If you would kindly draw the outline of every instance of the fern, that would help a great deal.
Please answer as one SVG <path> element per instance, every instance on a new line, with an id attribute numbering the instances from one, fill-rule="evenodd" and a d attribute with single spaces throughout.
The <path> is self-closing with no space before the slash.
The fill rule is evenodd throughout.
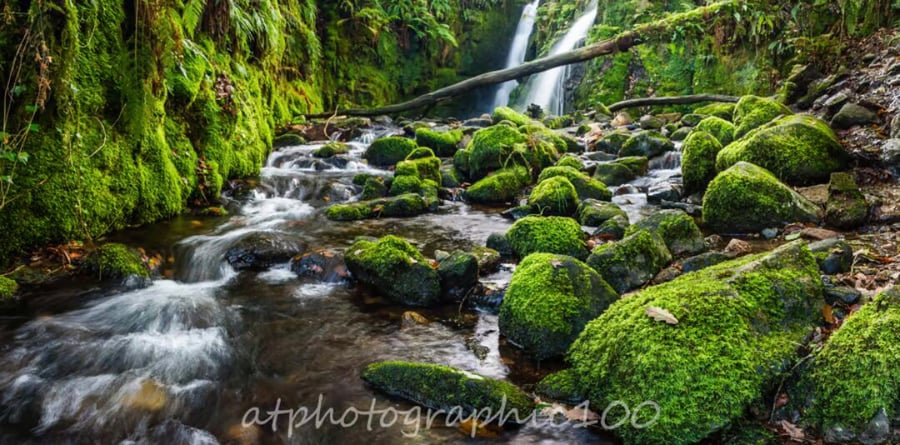
<path id="1" fill-rule="evenodd" d="M 195 33 L 202 19 L 205 9 L 207 0 L 187 0 L 181 17 L 184 30 L 189 38 L 195 38 Z"/>

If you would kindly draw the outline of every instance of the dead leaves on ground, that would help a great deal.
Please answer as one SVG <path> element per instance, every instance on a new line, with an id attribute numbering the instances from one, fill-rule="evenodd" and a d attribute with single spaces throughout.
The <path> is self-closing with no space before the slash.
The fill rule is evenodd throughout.
<path id="1" fill-rule="evenodd" d="M 664 322 L 670 325 L 677 325 L 680 321 L 670 313 L 668 310 L 654 306 L 650 306 L 645 309 L 646 314 L 652 318 L 656 321 L 660 322 Z"/>

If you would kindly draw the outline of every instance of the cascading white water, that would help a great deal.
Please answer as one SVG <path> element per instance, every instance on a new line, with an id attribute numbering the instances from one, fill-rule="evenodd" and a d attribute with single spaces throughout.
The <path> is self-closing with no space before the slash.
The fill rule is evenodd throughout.
<path id="1" fill-rule="evenodd" d="M 547 114 L 560 115 L 564 113 L 565 107 L 565 96 L 564 87 L 567 71 L 567 67 L 558 67 L 541 73 L 534 77 L 529 84 L 526 104 L 535 104 L 541 106 Z M 552 56 L 573 50 L 577 44 L 586 38 L 595 20 L 598 11 L 596 2 L 592 2 L 587 12 L 577 19 L 573 25 L 559 41 L 552 48 L 548 56 Z"/>
<path id="2" fill-rule="evenodd" d="M 524 61 L 530 37 L 534 28 L 536 15 L 540 0 L 536 0 L 524 7 L 508 57 L 505 68 L 512 68 L 522 64 Z M 500 85 L 491 108 L 492 111 L 496 107 L 508 105 L 510 94 L 519 83 L 513 79 Z"/>

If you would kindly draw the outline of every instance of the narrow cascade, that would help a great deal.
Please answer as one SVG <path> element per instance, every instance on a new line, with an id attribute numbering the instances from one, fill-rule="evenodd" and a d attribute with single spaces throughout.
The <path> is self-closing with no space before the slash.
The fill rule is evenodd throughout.
<path id="1" fill-rule="evenodd" d="M 537 10 L 540 0 L 536 0 L 524 7 L 508 57 L 507 62 L 504 68 L 512 68 L 522 64 L 524 62 L 529 40 L 534 28 Z M 491 110 L 497 107 L 508 105 L 510 93 L 518 85 L 517 81 L 513 80 L 504 83 L 499 86 L 492 105 Z"/>
<path id="2" fill-rule="evenodd" d="M 547 114 L 560 115 L 564 113 L 565 107 L 565 100 L 564 87 L 568 71 L 568 67 L 560 67 L 540 73 L 530 81 L 525 105 L 536 104 L 542 107 Z M 597 16 L 597 3 L 593 1 L 587 12 L 580 16 L 559 42 L 554 45 L 548 56 L 553 56 L 574 50 L 578 44 L 586 38 Z"/>

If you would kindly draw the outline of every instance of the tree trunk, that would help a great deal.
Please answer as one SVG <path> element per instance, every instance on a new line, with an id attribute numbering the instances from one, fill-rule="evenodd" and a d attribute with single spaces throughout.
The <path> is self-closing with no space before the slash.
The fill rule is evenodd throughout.
<path id="1" fill-rule="evenodd" d="M 614 112 L 624 109 L 648 106 L 686 104 L 690 104 L 702 102 L 718 102 L 735 103 L 739 101 L 740 97 L 709 94 L 692 95 L 668 97 L 661 97 L 641 98 L 622 101 L 608 106 L 609 111 Z"/>

